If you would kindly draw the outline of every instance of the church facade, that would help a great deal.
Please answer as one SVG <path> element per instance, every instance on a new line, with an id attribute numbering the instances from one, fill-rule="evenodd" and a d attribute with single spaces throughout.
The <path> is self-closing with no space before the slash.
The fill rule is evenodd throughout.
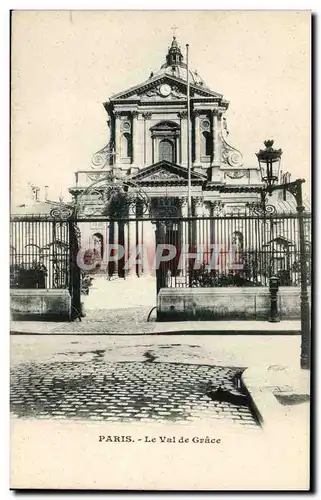
<path id="1" fill-rule="evenodd" d="M 69 189 L 81 217 L 88 218 L 88 222 L 79 224 L 83 247 L 90 247 L 104 259 L 106 245 L 118 243 L 125 246 L 127 250 L 146 241 L 152 247 L 160 241 L 170 242 L 181 248 L 188 242 L 186 225 L 179 223 L 166 229 L 159 228 L 155 237 L 155 224 L 138 220 L 143 215 L 138 206 L 130 206 L 125 216 L 129 218 L 128 224 L 98 220 L 89 221 L 90 217 L 103 216 L 104 212 L 108 186 L 114 179 L 139 190 L 148 198 L 150 205 L 149 216 L 171 216 L 183 218 L 188 216 L 188 126 L 191 131 L 191 179 L 192 217 L 244 217 L 231 225 L 227 220 L 220 234 L 213 220 L 205 220 L 194 229 L 193 246 L 217 243 L 227 246 L 236 241 L 240 247 L 255 245 L 265 249 L 273 237 L 265 225 L 259 230 L 246 224 L 245 218 L 250 212 L 250 207 L 261 199 L 258 190 L 262 185 L 258 166 L 244 166 L 241 152 L 230 144 L 226 118 L 229 103 L 222 94 L 210 89 L 197 72 L 189 70 L 189 79 L 183 54 L 174 36 L 164 61 L 159 70 L 151 73 L 148 79 L 142 83 L 111 96 L 104 106 L 107 113 L 110 139 L 108 145 L 93 156 L 91 170 L 75 172 L 75 185 Z M 187 101 L 187 79 L 190 85 L 191 120 L 188 124 Z M 122 276 L 126 274 L 116 266 L 112 270 Z M 144 270 L 142 264 L 133 274 L 142 274 Z M 281 235 L 286 241 L 289 235 L 284 230 Z M 159 231 L 167 231 L 167 237 L 160 235 Z M 255 232 L 261 235 L 258 243 Z M 228 192 L 228 187 L 233 187 L 234 192 Z"/>
<path id="2" fill-rule="evenodd" d="M 77 171 L 75 185 L 69 189 L 76 201 L 90 184 L 112 168 L 114 173 L 119 177 L 130 178 L 147 191 L 149 198 L 175 197 L 180 216 L 186 216 L 188 144 L 187 95 L 187 67 L 177 41 L 174 37 L 163 65 L 144 82 L 114 95 L 104 104 L 108 117 L 108 123 L 110 130 L 110 141 L 107 149 L 98 153 L 98 161 L 93 160 L 93 168 L 89 171 Z M 225 115 L 230 103 L 220 94 L 210 89 L 196 72 L 189 70 L 191 113 L 191 191 L 193 202 L 193 215 L 210 215 L 214 207 L 220 203 L 224 208 L 226 213 L 241 212 L 245 209 L 246 203 L 257 199 L 256 193 L 219 193 L 216 186 L 221 185 L 242 186 L 246 185 L 259 186 L 261 182 L 258 167 L 247 167 L 243 164 L 242 153 L 228 143 L 228 133 Z M 103 153 L 110 157 L 104 162 L 100 161 Z M 98 168 L 103 162 L 103 168 Z"/>

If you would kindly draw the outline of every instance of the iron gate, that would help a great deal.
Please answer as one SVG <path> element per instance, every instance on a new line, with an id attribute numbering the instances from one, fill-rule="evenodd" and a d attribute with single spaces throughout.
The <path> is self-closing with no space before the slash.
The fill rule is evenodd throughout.
<path id="1" fill-rule="evenodd" d="M 89 275 L 104 273 L 110 279 L 126 279 L 130 273 L 140 277 L 148 271 L 155 276 L 156 294 L 163 287 L 173 287 L 267 286 L 270 275 L 277 275 L 282 286 L 298 286 L 300 282 L 299 228 L 297 214 L 265 216 L 236 215 L 208 217 L 159 217 L 141 216 L 121 218 L 97 217 L 75 218 L 72 213 L 58 212 L 49 216 L 12 216 L 11 221 L 10 248 L 10 287 L 15 288 L 64 288 L 71 292 L 73 317 L 80 315 L 83 280 Z M 311 280 L 311 214 L 305 214 L 305 236 L 308 261 L 308 284 Z M 110 250 L 113 245 L 118 245 L 124 249 L 115 257 Z M 160 262 L 152 269 L 159 246 L 163 250 L 158 254 Z M 127 265 L 134 251 L 133 264 Z M 171 259 L 165 258 L 172 251 Z"/>

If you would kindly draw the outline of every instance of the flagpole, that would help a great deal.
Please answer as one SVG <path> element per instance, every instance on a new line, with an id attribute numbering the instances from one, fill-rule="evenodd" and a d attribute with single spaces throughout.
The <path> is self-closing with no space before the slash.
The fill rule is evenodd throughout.
<path id="1" fill-rule="evenodd" d="M 186 44 L 186 54 L 187 76 L 187 158 L 188 180 L 188 216 L 190 217 L 192 214 L 191 191 L 191 120 L 190 97 L 190 85 L 189 62 L 189 44 Z"/>

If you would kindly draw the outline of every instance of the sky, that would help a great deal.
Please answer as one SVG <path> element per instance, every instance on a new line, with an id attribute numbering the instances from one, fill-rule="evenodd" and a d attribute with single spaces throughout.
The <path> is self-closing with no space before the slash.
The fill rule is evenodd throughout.
<path id="1" fill-rule="evenodd" d="M 44 186 L 49 185 L 49 199 L 56 199 L 61 195 L 68 201 L 68 187 L 74 184 L 74 171 L 90 169 L 91 156 L 108 142 L 107 116 L 102 104 L 113 94 L 145 81 L 152 71 L 158 70 L 163 63 L 172 38 L 174 25 L 178 41 L 184 54 L 186 42 L 189 46 L 190 69 L 196 69 L 211 89 L 222 94 L 231 103 L 226 116 L 232 145 L 242 151 L 245 166 L 257 165 L 255 154 L 263 145 L 263 141 L 268 138 L 275 139 L 275 147 L 283 149 L 282 170 L 291 172 L 292 180 L 304 177 L 307 181 L 304 192 L 308 192 L 310 177 L 310 15 L 308 11 L 208 11 L 14 11 L 12 23 L 11 87 L 11 146 L 12 199 L 14 203 L 23 203 L 30 195 L 29 183 L 39 185 L 43 197 Z"/>

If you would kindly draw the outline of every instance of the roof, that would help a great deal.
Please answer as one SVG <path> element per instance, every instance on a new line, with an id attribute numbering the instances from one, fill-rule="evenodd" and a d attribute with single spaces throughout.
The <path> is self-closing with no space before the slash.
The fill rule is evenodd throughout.
<path id="1" fill-rule="evenodd" d="M 16 215 L 50 215 L 50 213 L 53 208 L 57 208 L 61 203 L 57 201 L 49 201 L 51 200 L 43 201 L 37 201 L 35 200 L 30 203 L 26 203 L 22 204 L 14 205 L 11 208 L 11 215 L 15 216 Z"/>

